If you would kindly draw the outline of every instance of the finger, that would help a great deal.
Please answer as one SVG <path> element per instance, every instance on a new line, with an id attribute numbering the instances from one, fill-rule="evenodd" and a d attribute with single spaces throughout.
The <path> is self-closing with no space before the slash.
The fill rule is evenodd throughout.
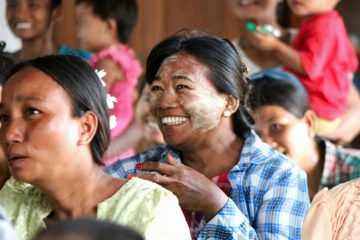
<path id="1" fill-rule="evenodd" d="M 166 155 L 167 157 L 167 163 L 173 166 L 177 165 L 178 163 L 175 159 L 172 153 L 170 152 Z"/>
<path id="2" fill-rule="evenodd" d="M 165 163 L 157 162 L 153 162 L 149 161 L 149 162 L 140 163 L 136 165 L 136 167 L 138 170 L 145 171 L 155 171 L 160 173 L 163 175 L 168 175 L 168 176 L 172 175 L 175 170 L 173 166 L 169 164 Z"/>
<path id="3" fill-rule="evenodd" d="M 156 183 L 163 186 L 167 185 L 171 180 L 168 176 L 166 176 L 158 174 L 143 174 L 137 173 L 139 174 L 133 174 L 128 176 L 129 180 L 130 179 L 134 177 L 140 178 L 146 180 Z"/>

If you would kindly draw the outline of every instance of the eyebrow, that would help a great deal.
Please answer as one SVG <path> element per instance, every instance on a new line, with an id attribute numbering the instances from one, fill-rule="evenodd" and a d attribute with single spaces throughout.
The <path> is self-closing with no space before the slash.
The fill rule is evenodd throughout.
<path id="1" fill-rule="evenodd" d="M 176 75 L 171 78 L 174 80 L 187 80 L 191 82 L 194 82 L 194 80 L 190 78 L 185 75 L 178 74 L 180 75 Z"/>
<path id="2" fill-rule="evenodd" d="M 179 74 L 174 76 L 173 75 L 172 80 L 187 80 L 193 83 L 195 82 L 194 80 L 190 78 L 185 75 L 183 75 Z M 154 75 L 153 81 L 161 80 L 161 78 L 160 77 L 156 75 L 155 77 Z"/>
<path id="3" fill-rule="evenodd" d="M 42 98 L 30 96 L 19 96 L 17 97 L 16 98 L 16 102 L 39 102 L 43 100 Z M 0 103 L 0 108 L 1 110 L 5 108 L 6 104 L 5 106 L 3 102 Z"/>

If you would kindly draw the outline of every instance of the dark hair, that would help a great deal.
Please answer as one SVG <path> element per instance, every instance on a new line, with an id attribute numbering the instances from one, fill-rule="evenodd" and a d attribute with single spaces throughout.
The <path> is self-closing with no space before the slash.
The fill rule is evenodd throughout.
<path id="1" fill-rule="evenodd" d="M 88 5 L 92 7 L 94 14 L 104 20 L 111 18 L 115 19 L 117 24 L 117 33 L 119 41 L 123 43 L 128 43 L 129 39 L 137 21 L 138 17 L 138 8 L 136 0 L 76 0 L 76 4 L 80 4 L 83 3 Z"/>
<path id="2" fill-rule="evenodd" d="M 60 6 L 61 6 L 62 2 L 62 0 L 51 0 L 51 8 L 52 10 Z"/>
<path id="3" fill-rule="evenodd" d="M 60 239 L 67 235 L 78 236 L 82 236 L 84 240 L 100 240 L 104 239 L 109 240 L 145 240 L 140 234 L 128 227 L 119 225 L 108 221 L 103 220 L 89 219 L 82 218 L 82 219 L 60 221 L 49 225 L 47 228 L 39 232 L 36 238 L 37 240 L 46 239 Z"/>
<path id="4" fill-rule="evenodd" d="M 271 69 L 259 72 L 250 77 L 251 81 L 251 85 L 248 97 L 251 110 L 255 112 L 259 108 L 264 106 L 273 105 L 281 107 L 294 115 L 298 118 L 303 118 L 306 111 L 310 109 L 307 93 L 303 86 L 294 75 L 280 70 Z"/>
<path id="5" fill-rule="evenodd" d="M 249 133 L 250 129 L 248 122 L 250 119 L 245 107 L 245 94 L 247 90 L 247 81 L 243 74 L 244 69 L 239 54 L 231 43 L 227 40 L 222 39 L 199 32 L 195 32 L 188 34 L 178 34 L 170 37 L 157 44 L 152 50 L 147 60 L 145 77 L 149 84 L 152 82 L 162 62 L 169 56 L 182 52 L 189 54 L 208 67 L 208 77 L 220 92 L 231 95 L 239 99 L 240 103 L 240 107 L 233 116 L 233 125 L 234 131 L 239 137 L 243 138 Z"/>
<path id="6" fill-rule="evenodd" d="M 286 28 L 286 29 L 291 27 L 291 11 L 286 1 L 284 0 L 285 1 L 280 1 L 277 5 L 276 13 L 277 19 L 277 21 L 281 27 Z"/>
<path id="7" fill-rule="evenodd" d="M 12 66 L 15 65 L 15 60 L 11 54 L 4 51 L 6 44 L 5 42 L 1 41 L 0 42 L 0 86 L 2 86 L 5 79 L 5 77 Z"/>
<path id="8" fill-rule="evenodd" d="M 73 117 L 81 117 L 86 111 L 91 111 L 98 117 L 98 127 L 95 135 L 91 142 L 91 149 L 94 160 L 97 164 L 102 165 L 102 157 L 108 146 L 110 137 L 109 120 L 109 116 L 106 98 L 106 93 L 98 76 L 92 67 L 80 57 L 72 55 L 50 55 L 29 60 L 15 65 L 10 71 L 5 80 L 4 85 L 11 76 L 27 67 L 33 67 L 43 72 L 48 75 L 58 83 L 67 93 L 69 95 L 72 102 L 73 112 Z"/>

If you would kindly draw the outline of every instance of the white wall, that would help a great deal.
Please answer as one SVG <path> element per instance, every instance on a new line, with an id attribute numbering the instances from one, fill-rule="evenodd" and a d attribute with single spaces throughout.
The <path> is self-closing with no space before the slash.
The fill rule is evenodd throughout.
<path id="1" fill-rule="evenodd" d="M 13 35 L 7 24 L 6 18 L 5 15 L 5 5 L 6 0 L 0 0 L 0 40 L 5 41 L 7 45 L 6 46 L 5 50 L 11 52 L 15 51 L 21 48 L 21 42 L 17 37 Z"/>

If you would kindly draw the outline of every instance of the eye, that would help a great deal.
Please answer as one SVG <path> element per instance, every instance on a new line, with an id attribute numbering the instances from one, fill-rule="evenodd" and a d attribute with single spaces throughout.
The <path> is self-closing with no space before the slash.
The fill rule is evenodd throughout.
<path id="1" fill-rule="evenodd" d="M 177 85 L 176 86 L 176 90 L 186 89 L 190 89 L 187 85 L 179 84 Z"/>
<path id="2" fill-rule="evenodd" d="M 17 4 L 16 4 L 13 2 L 8 2 L 6 6 L 7 9 L 10 10 L 15 10 L 17 8 Z"/>
<path id="3" fill-rule="evenodd" d="M 40 6 L 38 2 L 36 1 L 30 1 L 28 5 L 29 9 L 34 10 L 38 9 Z"/>
<path id="4" fill-rule="evenodd" d="M 41 112 L 38 110 L 34 108 L 28 108 L 26 109 L 25 109 L 24 113 L 25 117 L 29 117 L 40 114 Z"/>
<path id="5" fill-rule="evenodd" d="M 274 132 L 278 131 L 282 129 L 282 125 L 280 124 L 275 123 L 271 125 L 270 126 L 270 131 Z"/>
<path id="6" fill-rule="evenodd" d="M 155 85 L 151 87 L 151 91 L 153 92 L 162 90 L 160 86 Z"/>
<path id="7" fill-rule="evenodd" d="M 8 115 L 5 113 L 1 113 L 0 116 L 0 123 L 5 123 L 9 121 L 9 115 Z"/>

